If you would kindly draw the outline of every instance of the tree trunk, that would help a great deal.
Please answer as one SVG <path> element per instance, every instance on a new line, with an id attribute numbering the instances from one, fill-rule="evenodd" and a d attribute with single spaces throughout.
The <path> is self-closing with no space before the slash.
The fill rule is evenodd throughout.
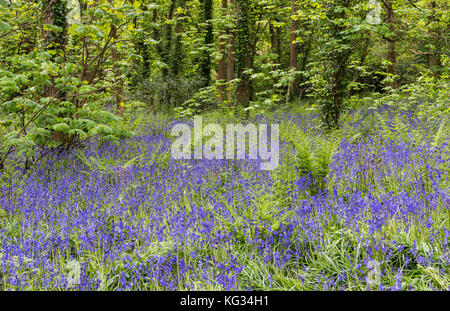
<path id="1" fill-rule="evenodd" d="M 170 53 L 172 46 L 172 27 L 171 23 L 167 23 L 166 25 L 165 42 L 165 47 L 163 51 L 162 50 L 163 61 L 167 66 L 163 67 L 163 75 L 166 79 L 169 71 L 167 67 L 171 67 L 169 63 L 171 62 L 170 55 L 171 57 Z M 176 0 L 172 0 L 170 4 L 169 9 L 167 20 L 167 21 L 171 21 L 173 19 L 173 15 L 176 3 Z"/>
<path id="2" fill-rule="evenodd" d="M 309 58 L 312 45 L 312 41 L 310 37 L 304 45 L 302 45 L 302 49 L 303 51 L 301 60 L 300 71 L 305 71 L 308 61 Z M 305 88 L 304 86 L 301 87 L 299 86 L 298 94 L 299 100 L 302 99 L 304 94 Z M 298 80 L 300 85 L 303 81 L 303 77 L 299 77 Z"/>
<path id="3" fill-rule="evenodd" d="M 119 50 L 117 49 L 116 42 L 118 38 L 118 31 L 117 27 L 113 24 L 111 24 L 110 28 L 111 36 L 113 40 L 113 45 L 111 49 L 111 58 L 113 65 L 114 78 L 114 82 L 117 83 L 113 88 L 113 92 L 115 93 L 116 109 L 122 116 L 125 110 L 124 104 L 125 98 L 123 84 L 118 82 L 121 76 L 121 72 L 119 62 L 120 64 L 121 56 Z M 112 0 L 109 0 L 110 5 L 113 5 Z"/>
<path id="4" fill-rule="evenodd" d="M 275 28 L 272 23 L 269 24 L 269 29 L 271 45 L 271 50 L 272 54 L 276 55 L 275 62 L 275 64 L 280 64 L 279 45 L 280 45 L 279 38 L 279 32 L 275 30 Z M 275 66 L 272 68 L 275 69 Z"/>
<path id="5" fill-rule="evenodd" d="M 124 104 L 125 100 L 124 88 L 122 83 L 117 83 L 121 76 L 121 72 L 119 63 L 121 58 L 120 52 L 118 50 L 116 46 L 112 46 L 111 54 L 113 65 L 113 69 L 115 77 L 115 82 L 116 84 L 113 89 L 115 94 L 116 102 L 116 109 L 122 116 L 125 110 Z M 115 25 L 111 25 L 111 31 L 112 37 L 115 41 L 118 39 L 117 28 Z"/>
<path id="6" fill-rule="evenodd" d="M 66 18 L 67 18 L 67 8 L 65 0 L 43 0 L 44 18 L 44 23 L 60 27 L 63 30 L 59 32 L 53 32 L 48 30 L 44 30 L 43 33 L 45 48 L 49 51 L 57 49 L 63 50 L 65 47 L 67 39 L 67 30 L 68 26 Z M 51 79 L 52 85 L 48 86 L 44 88 L 44 97 L 58 97 L 57 89 L 54 85 L 53 76 Z"/>
<path id="7" fill-rule="evenodd" d="M 389 63 L 387 66 L 386 71 L 388 75 L 395 75 L 396 73 L 395 66 L 396 68 L 396 45 L 395 38 L 391 37 L 387 38 L 388 44 L 386 58 Z M 385 0 L 383 2 L 385 9 L 387 17 L 386 22 L 388 24 L 391 34 L 394 34 L 395 28 L 395 19 L 394 10 L 391 1 Z M 395 81 L 391 84 L 392 88 L 397 88 L 397 82 Z"/>
<path id="8" fill-rule="evenodd" d="M 229 82 L 233 80 L 234 79 L 235 71 L 235 33 L 234 29 L 231 29 L 230 31 L 229 46 L 228 51 L 227 72 L 227 81 L 228 93 L 227 95 L 228 99 L 228 103 L 232 103 L 233 101 L 233 97 L 234 93 L 229 84 Z M 230 0 L 230 6 L 234 6 L 234 0 Z"/>
<path id="9" fill-rule="evenodd" d="M 212 0 L 202 0 L 203 10 L 203 21 L 206 25 L 205 33 L 204 44 L 208 49 L 205 49 L 202 56 L 200 66 L 200 73 L 203 79 L 203 86 L 205 87 L 209 86 L 211 79 L 211 58 L 209 49 L 212 45 L 214 40 L 213 31 L 213 26 L 211 21 L 212 17 L 213 5 Z"/>
<path id="10" fill-rule="evenodd" d="M 67 30 L 68 26 L 67 21 L 67 3 L 63 0 L 43 0 L 44 13 L 44 23 L 60 27 L 62 31 L 55 32 L 44 30 L 43 34 L 44 38 L 45 48 L 47 51 L 64 50 L 67 42 Z M 44 97 L 60 98 L 65 96 L 63 92 L 58 92 L 58 88 L 55 85 L 55 76 L 50 76 L 51 85 L 44 87 Z M 58 142 L 69 145 L 75 136 L 72 135 L 50 129 L 52 139 Z M 60 112 L 57 116 L 63 117 L 68 116 Z M 51 57 L 54 61 L 54 56 Z"/>
<path id="11" fill-rule="evenodd" d="M 290 32 L 290 70 L 297 71 L 298 67 L 298 44 L 294 41 L 296 41 L 296 34 L 298 30 L 298 22 L 296 18 L 292 18 Z M 298 89 L 299 91 L 298 83 L 299 85 L 297 74 L 294 73 L 294 79 L 289 84 L 288 89 L 287 100 L 289 101 L 293 99 L 294 97 L 298 96 Z M 298 6 L 296 0 L 292 0 L 292 15 L 295 16 L 298 10 Z"/>
<path id="12" fill-rule="evenodd" d="M 141 36 L 137 43 L 139 54 L 142 58 L 142 76 L 144 80 L 148 79 L 150 75 L 151 66 L 149 56 L 149 49 L 147 44 L 145 44 L 145 36 Z M 147 6 L 141 4 L 141 8 L 143 12 L 147 13 L 148 9 Z M 137 29 L 137 19 L 135 16 L 135 26 Z"/>
<path id="13" fill-rule="evenodd" d="M 431 27 L 430 34 L 434 40 L 434 47 L 430 48 L 428 56 L 428 65 L 430 69 L 433 73 L 436 78 L 439 74 L 439 68 L 440 64 L 439 57 L 441 47 L 440 40 L 440 34 L 439 29 L 435 29 L 436 17 L 436 1 L 432 1 L 429 5 L 431 11 L 431 15 L 430 19 Z"/>
<path id="14" fill-rule="evenodd" d="M 321 111 L 322 119 L 325 123 L 328 129 L 339 128 L 339 120 L 342 107 L 342 98 L 347 88 L 345 81 L 345 77 L 347 66 L 347 62 L 351 54 L 352 48 L 350 39 L 345 33 L 348 27 L 343 21 L 347 18 L 344 8 L 349 8 L 349 0 L 335 0 L 327 10 L 328 28 L 329 41 L 331 42 L 330 46 L 324 48 L 326 51 L 326 56 L 324 60 L 325 78 L 327 82 L 324 91 L 324 97 L 321 104 Z"/>
<path id="15" fill-rule="evenodd" d="M 225 35 L 225 31 L 223 28 L 219 33 L 219 49 L 220 59 L 218 63 L 218 74 L 217 78 L 218 82 L 219 83 L 218 88 L 220 95 L 220 101 L 224 100 L 226 77 L 227 73 L 226 62 L 226 40 L 222 37 Z M 221 3 L 223 14 L 227 14 L 226 13 L 228 6 L 228 0 L 222 0 Z"/>
<path id="16" fill-rule="evenodd" d="M 248 107 L 250 99 L 250 75 L 244 72 L 251 67 L 251 54 L 250 25 L 250 0 L 236 0 L 236 5 L 237 21 L 235 54 L 236 60 L 235 67 L 236 65 L 236 77 L 240 80 L 237 85 L 236 94 L 236 104 L 239 106 Z"/>
<path id="17" fill-rule="evenodd" d="M 279 32 L 275 30 L 272 22 L 270 22 L 269 25 L 269 29 L 271 46 L 271 50 L 272 54 L 276 55 L 275 63 L 272 67 L 272 71 L 276 71 L 278 68 L 277 64 L 278 65 L 280 64 L 279 45 Z M 275 86 L 278 82 L 278 78 L 274 78 L 273 81 L 274 86 L 273 87 L 273 94 L 277 94 L 277 89 Z"/>
<path id="18" fill-rule="evenodd" d="M 160 45 L 159 51 L 162 62 L 165 64 L 161 70 L 163 85 L 160 90 L 160 98 L 159 102 L 166 108 L 171 104 L 171 98 L 169 88 L 169 82 L 168 78 L 169 74 L 169 69 L 171 66 L 171 53 L 170 53 L 172 46 L 172 23 L 166 23 L 165 34 L 165 43 Z M 173 15 L 176 3 L 176 0 L 172 0 L 170 3 L 169 9 L 166 21 L 172 21 Z"/>
<path id="19" fill-rule="evenodd" d="M 172 72 L 174 76 L 178 76 L 178 75 L 181 69 L 182 71 L 183 53 L 182 39 L 183 29 L 183 24 L 181 19 L 184 15 L 184 13 L 180 13 L 182 14 L 178 14 L 178 18 L 176 23 L 175 30 L 176 35 L 175 38 L 175 42 L 174 53 L 172 57 Z M 183 1 L 182 7 L 184 10 L 184 3 Z"/>

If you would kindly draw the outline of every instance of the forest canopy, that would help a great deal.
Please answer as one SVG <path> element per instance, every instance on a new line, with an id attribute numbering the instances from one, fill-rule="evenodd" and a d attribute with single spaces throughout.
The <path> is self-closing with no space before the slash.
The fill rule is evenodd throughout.
<path id="1" fill-rule="evenodd" d="M 2 55 L 0 62 L 0 98 L 2 111 L 7 117 L 0 125 L 10 130 L 1 141 L 2 151 L 1 167 L 10 151 L 16 148 L 31 157 L 36 145 L 54 147 L 62 144 L 68 145 L 93 135 L 101 135 L 107 139 L 117 139 L 131 133 L 120 123 L 127 113 L 143 106 L 156 110 L 174 111 L 181 116 L 188 116 L 207 109 L 223 108 L 246 114 L 251 110 L 262 111 L 278 108 L 291 102 L 299 105 L 312 98 L 321 114 L 323 123 L 328 128 L 337 128 L 342 110 L 360 101 L 368 94 L 382 95 L 398 93 L 406 87 L 419 82 L 436 83 L 448 77 L 449 49 L 449 26 L 448 2 L 444 0 L 329 0 L 325 1 L 249 0 L 158 0 L 154 1 L 104 0 L 0 0 L 0 48 Z"/>

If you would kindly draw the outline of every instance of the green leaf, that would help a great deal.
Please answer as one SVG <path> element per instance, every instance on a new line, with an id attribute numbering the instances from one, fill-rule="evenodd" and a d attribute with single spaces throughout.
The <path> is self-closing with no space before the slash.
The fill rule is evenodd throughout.
<path id="1" fill-rule="evenodd" d="M 142 158 L 142 155 L 131 159 L 125 163 L 122 167 L 122 169 L 126 169 L 131 166 L 138 160 Z"/>
<path id="2" fill-rule="evenodd" d="M 0 22 L 0 31 L 5 32 L 10 31 L 12 29 L 10 25 L 8 23 L 1 21 Z"/>
<path id="3" fill-rule="evenodd" d="M 106 125 L 100 124 L 93 128 L 90 132 L 93 135 L 105 135 L 112 134 L 113 131 L 112 128 Z"/>
<path id="4" fill-rule="evenodd" d="M 68 124 L 64 123 L 59 123 L 54 125 L 53 124 L 52 129 L 58 132 L 68 133 L 66 132 L 70 131 L 70 126 Z"/>
<path id="5" fill-rule="evenodd" d="M 87 93 L 94 91 L 96 89 L 93 87 L 88 85 L 84 85 L 80 87 L 79 91 L 80 95 L 84 95 L 82 94 Z"/>
<path id="6" fill-rule="evenodd" d="M 72 24 L 69 28 L 68 31 L 69 35 L 74 36 L 79 36 L 83 37 L 89 34 L 89 29 L 87 26 L 83 25 L 76 24 Z"/>
<path id="7" fill-rule="evenodd" d="M 63 30 L 61 27 L 55 25 L 49 24 L 45 24 L 44 23 L 43 28 L 45 31 L 60 32 Z"/>
<path id="8" fill-rule="evenodd" d="M 15 100 L 11 100 L 13 101 L 10 101 L 3 103 L 3 105 L 6 111 L 9 112 L 16 112 L 18 111 L 17 102 Z"/>
<path id="9" fill-rule="evenodd" d="M 12 121 L 10 120 L 0 120 L 0 126 L 9 127 L 12 123 Z"/>

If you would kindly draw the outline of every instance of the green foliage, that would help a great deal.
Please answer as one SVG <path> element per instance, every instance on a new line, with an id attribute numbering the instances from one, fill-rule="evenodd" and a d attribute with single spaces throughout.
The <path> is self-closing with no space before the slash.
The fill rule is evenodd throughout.
<path id="1" fill-rule="evenodd" d="M 293 130 L 283 126 L 284 139 L 291 144 L 296 152 L 296 157 L 289 162 L 293 163 L 287 163 L 285 168 L 280 170 L 283 172 L 279 179 L 293 182 L 292 177 L 297 178 L 306 178 L 306 182 L 309 183 L 309 191 L 308 196 L 316 195 L 319 191 L 324 192 L 326 185 L 326 178 L 328 174 L 331 161 L 334 153 L 337 149 L 340 139 L 340 134 L 337 130 L 327 138 L 322 137 L 319 135 L 311 137 L 299 129 Z M 291 177 L 286 178 L 286 171 Z"/>
<path id="2" fill-rule="evenodd" d="M 0 142 L 0 168 L 12 151 L 16 157 L 32 158 L 39 149 L 63 145 L 67 147 L 92 136 L 99 136 L 108 140 L 117 140 L 131 134 L 124 124 L 122 118 L 105 108 L 111 99 L 111 91 L 116 91 L 115 85 L 122 83 L 119 79 L 126 79 L 125 69 L 132 66 L 133 62 L 140 59 L 130 54 L 122 62 L 121 74 L 117 69 L 112 83 L 110 74 L 100 75 L 101 69 L 107 72 L 110 67 L 119 68 L 105 57 L 111 49 L 127 49 L 127 43 L 115 43 L 113 29 L 129 23 L 136 15 L 136 9 L 127 5 L 121 8 L 112 8 L 105 4 L 91 8 L 85 12 L 86 16 L 95 16 L 94 22 L 90 24 L 80 22 L 69 26 L 67 20 L 67 0 L 45 1 L 28 5 L 26 1 L 13 2 L 11 9 L 0 12 L 0 19 L 10 16 L 14 9 L 23 14 L 25 20 L 11 19 L 10 25 L 16 29 L 24 28 L 31 35 L 34 30 L 26 26 L 27 22 L 40 24 L 44 33 L 43 41 L 25 41 L 29 52 L 20 51 L 23 41 L 14 30 L 0 37 L 0 47 L 5 49 L 6 53 L 1 61 L 0 80 L 0 107 L 2 116 L 6 121 L 1 124 L 8 133 Z M 15 38 L 18 39 L 19 52 L 15 53 L 5 47 Z M 31 9 L 42 10 L 45 20 L 38 19 L 40 15 L 33 15 Z M 133 114 L 135 103 L 124 104 Z M 127 27 L 123 34 L 132 29 Z"/>

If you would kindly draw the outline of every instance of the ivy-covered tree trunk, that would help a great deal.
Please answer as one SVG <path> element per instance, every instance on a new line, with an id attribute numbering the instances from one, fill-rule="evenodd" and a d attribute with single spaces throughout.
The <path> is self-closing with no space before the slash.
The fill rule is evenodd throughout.
<path id="1" fill-rule="evenodd" d="M 299 69 L 301 72 L 305 71 L 308 63 L 312 46 L 311 38 L 308 38 L 306 42 L 303 44 L 301 46 L 302 53 L 301 58 Z M 305 90 L 305 86 L 300 86 L 304 81 L 302 76 L 298 77 L 298 83 L 299 87 L 298 94 L 299 100 L 302 98 Z"/>
<path id="2" fill-rule="evenodd" d="M 298 6 L 296 0 L 292 0 L 292 13 L 290 33 L 290 70 L 294 72 L 294 76 L 292 82 L 291 80 L 288 86 L 288 90 L 287 99 L 291 100 L 297 96 L 298 96 L 298 91 L 299 89 L 298 84 L 299 84 L 296 72 L 298 68 L 298 45 L 296 42 L 297 33 L 298 29 L 298 23 L 297 19 L 296 14 L 298 10 Z"/>
<path id="3" fill-rule="evenodd" d="M 117 26 L 111 22 L 110 31 L 111 37 L 113 40 L 113 45 L 111 49 L 111 58 L 113 66 L 115 85 L 113 88 L 114 94 L 115 92 L 116 110 L 122 115 L 125 110 L 124 101 L 125 103 L 125 95 L 124 91 L 123 84 L 119 82 L 121 75 L 120 64 L 121 56 L 116 43 L 119 37 L 118 30 Z M 108 0 L 112 6 L 113 4 L 112 0 Z"/>
<path id="4" fill-rule="evenodd" d="M 45 48 L 54 58 L 57 53 L 57 50 L 62 50 L 65 48 L 67 41 L 67 30 L 68 26 L 67 21 L 67 0 L 43 0 L 42 4 L 44 12 L 44 27 L 43 33 Z M 44 89 L 45 97 L 58 97 L 56 86 L 55 88 L 52 78 L 52 84 Z"/>
<path id="5" fill-rule="evenodd" d="M 65 47 L 67 39 L 67 0 L 43 0 L 43 6 L 45 19 L 44 20 L 44 24 L 53 26 L 58 27 L 58 30 L 45 29 L 44 25 L 44 39 L 47 50 L 62 49 Z"/>
<path id="6" fill-rule="evenodd" d="M 250 69 L 252 60 L 251 49 L 252 44 L 250 34 L 250 0 L 236 0 L 236 43 L 235 47 L 236 49 L 235 53 L 236 57 L 235 61 L 235 75 L 239 80 L 236 91 L 236 104 L 239 106 L 248 107 L 250 99 L 250 78 L 248 73 L 245 73 L 246 70 Z"/>
<path id="7" fill-rule="evenodd" d="M 140 56 L 142 57 L 142 78 L 145 80 L 149 78 L 151 69 L 150 54 L 149 46 L 145 42 L 146 37 L 145 36 L 148 32 L 148 25 L 147 28 L 144 24 L 144 35 L 140 35 L 137 44 Z M 141 8 L 143 12 L 147 13 L 149 11 L 148 10 L 147 6 L 142 3 L 141 4 Z M 136 22 L 136 17 L 135 20 Z"/>
<path id="8" fill-rule="evenodd" d="M 228 44 L 228 49 L 227 70 L 227 82 L 228 92 L 227 97 L 228 103 L 232 103 L 233 101 L 234 92 L 233 91 L 229 84 L 229 82 L 233 80 L 234 79 L 235 71 L 235 29 L 230 29 L 230 36 Z M 234 0 L 230 0 L 229 4 L 230 10 L 231 11 L 234 7 Z M 234 14 L 234 12 L 233 12 L 229 14 Z"/>
<path id="9" fill-rule="evenodd" d="M 271 50 L 272 54 L 276 55 L 275 58 L 275 64 L 279 64 L 281 63 L 280 42 L 280 32 L 279 27 L 274 28 L 274 22 L 278 22 L 277 18 L 275 21 L 269 23 L 269 32 L 270 36 Z M 272 67 L 275 68 L 275 67 L 276 66 Z"/>
<path id="10" fill-rule="evenodd" d="M 166 79 L 169 72 L 169 71 L 171 59 L 172 42 L 172 31 L 173 33 L 172 25 L 170 22 L 173 18 L 173 16 L 176 4 L 176 0 L 172 0 L 170 4 L 168 13 L 166 26 L 165 33 L 165 47 L 162 52 L 163 53 L 162 58 L 163 58 L 163 62 L 168 66 L 163 66 L 163 74 Z"/>
<path id="11" fill-rule="evenodd" d="M 328 23 L 327 27 L 328 37 L 326 41 L 325 51 L 324 76 L 326 83 L 324 91 L 324 96 L 321 103 L 321 111 L 322 119 L 328 129 L 338 128 L 340 115 L 342 108 L 342 100 L 343 94 L 346 89 L 346 84 L 344 80 L 347 67 L 347 62 L 351 53 L 350 39 L 345 32 L 347 29 L 345 22 L 346 15 L 345 10 L 350 7 L 350 0 L 334 0 L 327 9 L 327 17 Z"/>
<path id="12" fill-rule="evenodd" d="M 111 54 L 113 65 L 113 69 L 115 77 L 115 81 L 116 85 L 114 87 L 116 106 L 117 111 L 122 115 L 124 114 L 125 108 L 124 104 L 125 100 L 125 96 L 123 84 L 119 82 L 121 75 L 120 65 L 119 65 L 121 57 L 120 53 L 115 45 L 111 50 Z M 112 38 L 116 41 L 118 39 L 117 28 L 116 26 L 112 24 L 111 27 Z"/>
<path id="13" fill-rule="evenodd" d="M 99 74 L 99 68 L 93 68 L 88 65 L 92 59 L 92 55 L 90 55 L 90 51 L 92 47 L 92 39 L 88 36 L 83 36 L 82 41 L 83 41 L 82 54 L 80 61 L 80 65 L 82 68 L 80 75 L 80 80 L 85 81 L 92 82 Z M 83 16 L 82 12 L 90 10 L 94 4 L 85 2 L 80 2 L 81 6 L 80 18 L 83 24 L 88 25 L 90 22 L 86 15 L 83 20 Z M 93 16 L 91 21 L 96 21 L 97 17 Z M 85 99 L 78 105 L 82 105 L 87 99 Z"/>
<path id="14" fill-rule="evenodd" d="M 397 62 L 396 58 L 396 42 L 394 37 L 395 29 L 395 17 L 392 2 L 388 0 L 384 0 L 383 2 L 385 10 L 387 16 L 386 18 L 386 22 L 388 25 L 390 32 L 390 36 L 386 38 L 388 42 L 386 58 L 389 63 L 386 68 L 386 73 L 389 75 L 395 75 L 396 73 L 395 67 Z M 397 84 L 395 80 L 391 83 L 392 88 L 396 88 Z"/>
<path id="15" fill-rule="evenodd" d="M 182 35 L 183 33 L 183 23 L 182 19 L 184 15 L 185 2 L 183 1 L 181 5 L 181 11 L 177 13 L 177 20 L 175 28 L 175 41 L 172 58 L 171 65 L 171 69 L 173 76 L 177 77 L 182 69 L 183 53 Z"/>
<path id="16" fill-rule="evenodd" d="M 202 55 L 200 63 L 200 74 L 203 80 L 203 86 L 206 87 L 210 85 L 211 79 L 211 61 L 210 48 L 212 45 L 214 40 L 212 19 L 213 11 L 213 5 L 212 0 L 201 0 L 203 8 L 203 22 L 206 26 L 205 31 L 204 44 L 205 48 Z"/>
<path id="17" fill-rule="evenodd" d="M 160 31 L 158 26 L 156 26 L 158 19 L 158 12 L 157 8 L 153 8 L 152 13 L 152 27 L 153 29 L 152 34 L 152 38 L 158 42 L 155 45 L 156 54 L 162 59 L 163 51 L 163 47 L 161 41 L 161 36 Z M 155 97 L 156 97 L 156 101 L 160 104 L 162 103 L 163 99 L 164 92 L 163 89 L 161 89 L 156 91 Z M 151 98 L 151 104 L 153 107 L 155 98 Z M 162 69 L 162 74 L 164 74 L 164 72 Z"/>
<path id="18" fill-rule="evenodd" d="M 272 21 L 269 24 L 269 29 L 271 48 L 271 53 L 275 55 L 276 55 L 276 59 L 274 61 L 272 68 L 273 71 L 277 70 L 277 65 L 281 64 L 280 63 L 279 46 L 280 43 L 278 27 L 276 31 Z M 277 94 L 277 89 L 275 86 L 278 82 L 278 78 L 274 78 L 273 81 L 273 94 Z"/>
<path id="19" fill-rule="evenodd" d="M 61 54 L 65 48 L 67 41 L 67 31 L 68 27 L 67 18 L 67 0 L 43 0 L 44 20 L 43 32 L 45 48 L 52 56 L 52 60 L 56 62 L 56 55 Z M 44 87 L 44 97 L 60 98 L 66 96 L 60 93 L 55 85 L 55 77 L 50 75 L 50 85 Z M 72 135 L 67 134 L 50 129 L 52 139 L 61 143 L 68 145 L 73 139 Z M 61 117 L 66 117 L 66 115 L 58 115 Z"/>
<path id="20" fill-rule="evenodd" d="M 225 92 L 225 87 L 227 70 L 226 65 L 226 40 L 224 37 L 225 33 L 225 29 L 221 29 L 219 33 L 219 50 L 220 58 L 218 64 L 218 72 L 217 79 L 219 84 L 218 88 L 220 95 L 220 100 L 223 101 Z M 223 14 L 227 14 L 228 0 L 221 0 L 221 6 Z"/>
<path id="21" fill-rule="evenodd" d="M 169 89 L 169 70 L 171 61 L 172 39 L 172 25 L 170 21 L 173 19 L 173 15 L 175 8 L 176 4 L 176 0 L 172 0 L 170 3 L 166 20 L 167 21 L 165 29 L 164 42 L 160 44 L 159 51 L 161 59 L 164 64 L 161 70 L 162 78 L 164 84 L 160 91 L 160 102 L 163 106 L 168 107 L 171 102 L 171 95 Z M 156 22 L 156 15 L 154 17 Z M 156 10 L 153 12 L 156 14 Z M 159 38 L 160 41 L 163 38 Z"/>
<path id="22" fill-rule="evenodd" d="M 439 76 L 440 59 L 441 49 L 442 48 L 441 43 L 441 36 L 437 18 L 436 13 L 437 9 L 437 5 L 436 1 L 431 1 L 429 4 L 430 13 L 430 17 L 429 21 L 430 25 L 430 29 L 429 33 L 431 38 L 432 38 L 433 42 L 430 46 L 428 54 L 428 65 L 430 69 L 433 73 L 435 77 Z"/>

